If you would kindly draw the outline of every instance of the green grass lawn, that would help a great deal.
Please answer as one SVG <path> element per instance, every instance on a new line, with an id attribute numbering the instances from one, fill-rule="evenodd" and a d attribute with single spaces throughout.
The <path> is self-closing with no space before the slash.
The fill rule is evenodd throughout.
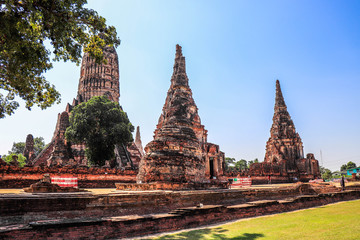
<path id="1" fill-rule="evenodd" d="M 310 209 L 261 217 L 257 218 L 247 219 L 240 221 L 209 228 L 183 232 L 175 234 L 162 236 L 154 239 L 169 239 L 173 240 L 184 239 L 210 239 L 233 240 L 249 240 L 272 239 L 277 240 L 284 239 L 306 239 L 317 240 L 322 239 L 326 240 L 337 239 L 360 239 L 360 200 L 345 202 L 319 207 L 314 209 Z"/>

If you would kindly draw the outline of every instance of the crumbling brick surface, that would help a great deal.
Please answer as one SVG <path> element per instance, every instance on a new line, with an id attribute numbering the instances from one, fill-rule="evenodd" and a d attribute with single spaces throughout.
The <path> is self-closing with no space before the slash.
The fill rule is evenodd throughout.
<path id="1" fill-rule="evenodd" d="M 293 122 L 287 109 L 282 93 L 279 80 L 276 80 L 276 93 L 273 120 L 273 123 L 270 130 L 270 137 L 266 144 L 266 150 L 264 162 L 252 164 L 249 170 L 243 171 L 239 173 L 227 173 L 228 176 L 251 176 L 253 184 L 292 182 L 301 181 L 305 182 L 317 178 L 321 178 L 319 164 L 312 153 L 307 154 L 306 158 L 304 157 L 302 140 L 296 130 Z"/>
<path id="2" fill-rule="evenodd" d="M 128 170 L 104 168 L 71 167 L 27 167 L 21 168 L 7 165 L 5 166 L 0 166 L 0 188 L 21 188 L 28 187 L 32 184 L 37 182 L 42 178 L 44 174 L 48 173 L 52 176 L 65 177 L 77 177 L 79 186 L 81 188 L 115 188 L 115 182 L 135 182 L 136 180 L 137 170 Z"/>
<path id="3" fill-rule="evenodd" d="M 223 153 L 219 151 L 218 146 L 213 144 L 214 148 L 208 148 L 207 137 L 207 131 L 201 123 L 198 113 L 198 109 L 192 96 L 192 92 L 189 86 L 189 81 L 186 73 L 185 58 L 182 54 L 182 50 L 181 46 L 177 45 L 173 70 L 170 87 L 168 91 L 163 110 L 154 133 L 154 139 L 146 145 L 145 150 L 146 154 L 140 163 L 138 178 L 137 179 L 139 183 L 147 183 L 156 181 L 181 183 L 192 182 L 203 182 L 214 177 L 220 177 L 222 174 L 222 163 L 224 159 Z M 209 167 L 211 161 L 212 166 Z"/>
<path id="4" fill-rule="evenodd" d="M 78 87 L 77 97 L 73 100 L 72 104 L 67 104 L 65 111 L 58 115 L 58 119 L 52 139 L 48 146 L 36 157 L 28 158 L 29 165 L 40 166 L 44 165 L 49 167 L 56 166 L 65 166 L 70 165 L 72 166 L 87 165 L 87 159 L 85 155 L 85 144 L 76 144 L 66 141 L 64 132 L 69 125 L 69 118 L 71 114 L 71 110 L 76 106 L 90 99 L 95 96 L 107 96 L 111 101 L 119 102 L 120 90 L 118 56 L 114 47 L 104 47 L 103 52 L 107 63 L 98 64 L 92 59 L 88 53 L 84 53 L 82 60 L 80 77 Z M 143 153 L 142 146 L 140 150 L 141 139 L 138 139 L 136 144 L 131 145 L 131 149 L 124 147 L 126 152 L 120 152 L 115 151 L 116 159 L 112 160 L 112 166 L 121 167 L 126 167 L 131 164 L 135 169 L 138 165 Z M 140 138 L 140 132 L 136 135 Z"/>
<path id="5" fill-rule="evenodd" d="M 0 227 L 0 238 L 10 238 L 16 236 L 22 239 L 39 239 L 43 238 L 50 239 L 77 239 L 81 238 L 94 239 L 122 238 L 126 237 L 143 236 L 143 235 L 201 226 L 230 220 L 264 215 L 290 211 L 323 205 L 340 201 L 360 199 L 360 191 L 345 191 L 345 192 L 322 194 L 309 196 L 304 195 L 284 200 L 265 200 L 249 202 L 242 204 L 228 206 L 218 205 L 205 205 L 202 207 L 194 207 L 181 208 L 166 214 L 138 215 L 131 215 L 119 217 L 85 218 L 80 219 L 64 220 L 35 221 L 28 224 L 22 224 Z"/>

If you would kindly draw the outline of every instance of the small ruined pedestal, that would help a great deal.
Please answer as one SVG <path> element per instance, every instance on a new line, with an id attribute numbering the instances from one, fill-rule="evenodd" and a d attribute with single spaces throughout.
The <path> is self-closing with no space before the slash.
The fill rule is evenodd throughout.
<path id="1" fill-rule="evenodd" d="M 30 187 L 22 189 L 26 192 L 31 193 L 58 193 L 77 192 L 86 192 L 86 190 L 82 190 L 77 188 L 69 187 L 60 187 L 59 185 L 51 183 L 51 179 L 49 174 L 44 174 L 44 177 L 38 182 L 31 185 L 30 186 Z"/>

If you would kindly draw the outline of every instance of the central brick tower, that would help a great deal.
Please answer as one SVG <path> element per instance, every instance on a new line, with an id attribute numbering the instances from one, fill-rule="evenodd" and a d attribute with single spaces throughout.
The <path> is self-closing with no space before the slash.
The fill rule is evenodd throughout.
<path id="1" fill-rule="evenodd" d="M 45 165 L 49 166 L 60 165 L 87 165 L 87 160 L 85 156 L 85 144 L 74 144 L 66 141 L 65 136 L 66 129 L 69 125 L 69 117 L 73 108 L 81 103 L 86 102 L 95 96 L 106 96 L 112 101 L 119 102 L 120 93 L 118 56 L 114 47 L 104 47 L 103 52 L 106 63 L 97 64 L 94 59 L 90 57 L 89 53 L 84 53 L 81 66 L 77 97 L 73 100 L 72 104 L 67 104 L 65 111 L 58 115 L 58 120 L 52 140 L 48 145 L 31 163 L 34 165 Z M 124 167 L 137 167 L 140 160 L 143 154 L 142 146 L 140 150 L 133 142 L 130 153 L 127 146 L 123 145 L 115 145 L 115 153 L 116 159 L 110 163 L 111 166 Z"/>
<path id="2" fill-rule="evenodd" d="M 177 183 L 198 183 L 203 182 L 209 179 L 214 179 L 222 174 L 222 165 L 224 158 L 224 154 L 220 151 L 218 145 L 207 143 L 207 131 L 202 124 L 198 113 L 198 109 L 192 96 L 192 92 L 189 86 L 189 80 L 186 73 L 185 57 L 182 54 L 182 50 L 181 46 L 177 45 L 173 70 L 173 74 L 171 78 L 171 84 L 167 94 L 166 100 L 154 134 L 154 139 L 145 146 L 145 154 L 140 163 L 138 178 L 138 183 L 160 182 Z"/>
<path id="3" fill-rule="evenodd" d="M 106 47 L 103 52 L 107 63 L 97 64 L 94 59 L 89 56 L 89 53 L 84 53 L 81 66 L 81 71 L 78 88 L 78 95 L 77 99 L 80 103 L 88 101 L 91 98 L 95 96 L 100 96 L 107 95 L 110 100 L 114 101 L 119 102 L 120 93 L 119 82 L 119 72 L 118 57 L 116 51 L 114 47 Z"/>
<path id="4" fill-rule="evenodd" d="M 270 132 L 270 137 L 266 145 L 266 152 L 264 162 L 271 163 L 285 163 L 286 168 L 288 173 L 297 172 L 296 160 L 304 158 L 303 148 L 303 144 L 301 139 L 298 133 L 296 132 L 294 124 L 287 110 L 287 107 L 284 100 L 280 86 L 279 79 L 276 82 L 276 93 L 274 110 L 273 123 Z"/>

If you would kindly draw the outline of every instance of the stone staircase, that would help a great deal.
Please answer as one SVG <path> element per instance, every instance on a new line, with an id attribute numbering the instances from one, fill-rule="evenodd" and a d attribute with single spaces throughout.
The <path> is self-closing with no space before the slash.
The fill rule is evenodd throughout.
<path id="1" fill-rule="evenodd" d="M 128 166 L 133 167 L 133 164 L 128 151 L 125 145 L 124 144 L 120 144 L 115 146 L 115 151 L 116 159 L 118 166 L 122 167 L 126 167 Z"/>

